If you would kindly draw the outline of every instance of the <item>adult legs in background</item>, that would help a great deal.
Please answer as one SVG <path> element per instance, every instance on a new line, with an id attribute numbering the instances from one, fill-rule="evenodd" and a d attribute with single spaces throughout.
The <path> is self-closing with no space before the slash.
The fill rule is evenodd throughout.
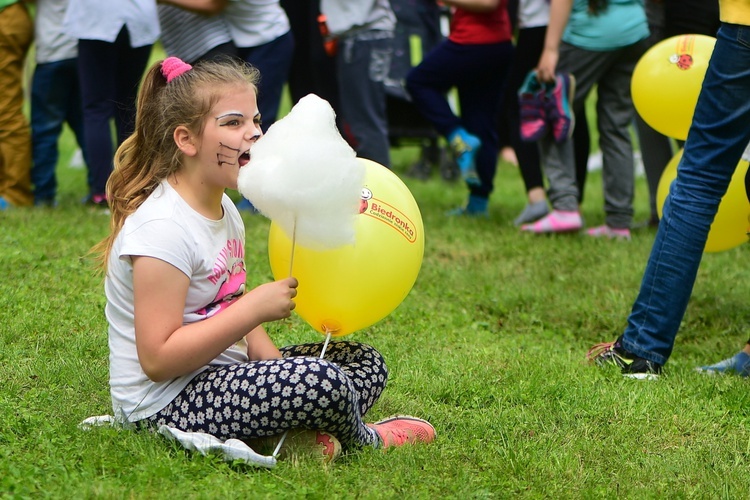
<path id="1" fill-rule="evenodd" d="M 124 27 L 113 44 L 97 40 L 79 40 L 78 70 L 81 88 L 84 122 L 84 134 L 91 179 L 90 191 L 94 201 L 102 201 L 108 179 L 111 172 L 115 146 L 112 141 L 110 120 L 114 120 L 116 129 L 117 146 L 134 131 L 135 101 L 140 80 L 146 67 L 151 50 L 151 46 L 131 48 L 128 28 Z"/>
<path id="2" fill-rule="evenodd" d="M 507 113 L 510 143 L 515 152 L 527 197 L 527 204 L 523 211 L 514 221 L 515 226 L 535 221 L 548 213 L 546 197 L 538 147 L 536 142 L 521 141 L 520 130 L 520 110 L 518 98 L 518 91 L 528 73 L 533 70 L 539 59 L 542 49 L 546 32 L 546 26 L 538 27 L 519 29 L 516 48 L 506 87 L 504 103 Z"/>
<path id="3" fill-rule="evenodd" d="M 336 58 L 337 66 L 337 79 L 339 91 L 340 118 L 343 123 L 343 135 L 356 151 L 358 156 L 372 160 L 389 168 L 391 167 L 385 89 L 384 82 L 388 75 L 391 62 L 393 33 L 389 32 L 372 31 L 339 39 Z"/>
<path id="4" fill-rule="evenodd" d="M 336 77 L 336 61 L 334 56 L 326 53 L 323 39 L 318 22 L 318 17 L 320 13 L 319 0 L 282 0 L 281 5 L 286 11 L 295 40 L 294 53 L 288 79 L 289 90 L 294 103 L 308 94 L 313 93 L 329 102 L 338 115 L 338 89 Z"/>
<path id="5" fill-rule="evenodd" d="M 25 59 L 33 38 L 33 24 L 27 10 L 20 2 L 6 7 L 0 11 L 0 210 L 7 208 L 8 204 L 20 206 L 31 205 L 33 201 L 30 178 L 31 162 L 31 139 L 28 124 L 22 110 L 24 99 L 22 84 Z"/>
<path id="6" fill-rule="evenodd" d="M 31 118 L 33 166 L 31 172 L 31 179 L 34 186 L 34 199 L 36 205 L 53 205 L 57 192 L 57 181 L 55 171 L 59 156 L 58 143 L 64 123 L 67 122 L 74 133 L 86 162 L 87 156 L 84 144 L 83 121 L 76 58 L 40 64 L 35 68 L 31 86 Z"/>
<path id="7" fill-rule="evenodd" d="M 671 140 L 652 128 L 636 113 L 635 118 L 635 126 L 649 191 L 650 217 L 646 224 L 654 227 L 658 222 L 657 202 L 656 198 L 659 182 L 664 169 L 673 156 Z M 667 2 L 646 2 L 645 6 L 650 32 L 647 42 L 650 47 L 665 39 L 665 14 Z M 716 9 L 718 17 L 718 3 Z"/>
<path id="8" fill-rule="evenodd" d="M 635 65 L 647 47 L 644 41 L 616 51 L 607 72 L 598 80 L 597 96 L 597 112 L 600 148 L 603 156 L 603 178 L 605 221 L 607 227 L 615 229 L 629 229 L 632 223 L 634 190 L 634 153 L 629 126 L 633 122 L 634 110 L 630 90 L 630 82 Z"/>
<path id="9" fill-rule="evenodd" d="M 674 155 L 671 142 L 669 138 L 656 131 L 652 128 L 636 114 L 635 120 L 635 124 L 641 151 L 641 157 L 643 162 L 649 193 L 650 218 L 647 225 L 654 226 L 658 224 L 657 196 L 658 185 L 665 167 Z"/>
<path id="10" fill-rule="evenodd" d="M 513 47 L 509 42 L 485 45 L 462 45 L 446 40 L 435 48 L 408 74 L 406 84 L 415 105 L 419 110 L 433 125 L 440 134 L 449 137 L 462 129 L 480 140 L 481 145 L 475 157 L 476 167 L 479 183 L 470 183 L 470 201 L 466 213 L 486 214 L 487 200 L 493 189 L 499 148 L 496 125 L 497 114 L 503 94 L 503 85 L 512 60 Z M 445 95 L 453 87 L 457 88 L 461 113 L 460 118 L 452 111 Z"/>
<path id="11" fill-rule="evenodd" d="M 284 86 L 286 84 L 295 48 L 294 34 L 290 31 L 280 37 L 268 43 L 255 47 L 238 48 L 238 55 L 245 61 L 254 66 L 260 71 L 261 77 L 258 94 L 258 105 L 262 121 L 262 128 L 264 132 L 276 121 Z"/>

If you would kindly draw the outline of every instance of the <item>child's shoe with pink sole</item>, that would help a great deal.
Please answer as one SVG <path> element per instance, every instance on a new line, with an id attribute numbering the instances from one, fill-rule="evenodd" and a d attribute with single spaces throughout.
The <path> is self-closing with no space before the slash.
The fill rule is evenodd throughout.
<path id="1" fill-rule="evenodd" d="M 539 234 L 556 233 L 569 233 L 579 231 L 583 226 L 583 221 L 578 211 L 568 211 L 554 210 L 546 216 L 533 223 L 521 225 L 521 231 Z"/>

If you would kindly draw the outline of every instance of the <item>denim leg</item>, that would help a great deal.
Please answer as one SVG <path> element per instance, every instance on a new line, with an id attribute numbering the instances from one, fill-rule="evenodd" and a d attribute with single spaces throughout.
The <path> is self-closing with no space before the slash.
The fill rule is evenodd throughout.
<path id="1" fill-rule="evenodd" d="M 75 77 L 75 58 L 64 61 L 38 64 L 35 69 L 32 80 L 31 89 L 31 109 L 32 155 L 33 165 L 31 171 L 31 180 L 34 187 L 34 197 L 36 202 L 55 200 L 57 185 L 55 171 L 59 155 L 58 148 L 58 141 L 65 118 L 68 101 L 69 63 L 72 64 L 72 72 Z"/>
<path id="2" fill-rule="evenodd" d="M 750 47 L 750 28 L 738 25 L 722 24 L 705 78 L 676 178 L 665 203 L 663 215 L 639 291 L 622 338 L 623 347 L 634 354 L 663 365 L 669 357 L 692 290 L 710 226 L 740 158 L 750 139 Z"/>
<path id="3" fill-rule="evenodd" d="M 358 156 L 372 160 L 390 168 L 390 145 L 389 141 L 384 80 L 388 75 L 392 54 L 392 33 L 375 31 L 340 39 L 337 55 L 337 80 L 339 85 L 341 117 L 344 123 L 344 135 L 356 151 Z"/>

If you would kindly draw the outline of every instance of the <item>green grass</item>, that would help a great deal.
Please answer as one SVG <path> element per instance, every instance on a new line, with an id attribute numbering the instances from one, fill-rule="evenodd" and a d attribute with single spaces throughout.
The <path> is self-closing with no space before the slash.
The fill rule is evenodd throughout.
<path id="1" fill-rule="evenodd" d="M 435 444 L 382 451 L 368 449 L 349 453 L 327 468 L 313 461 L 281 462 L 274 470 L 258 469 L 190 453 L 156 435 L 105 428 L 82 431 L 76 426 L 85 417 L 111 412 L 108 389 L 108 352 L 102 281 L 93 271 L 87 250 L 108 232 L 108 218 L 78 203 L 85 193 L 85 172 L 67 167 L 73 149 L 70 134 L 66 133 L 59 167 L 60 205 L 57 209 L 19 209 L 0 214 L 0 480 L 0 496 L 67 498 L 389 498 L 616 497 L 741 498 L 750 496 L 750 393 L 745 379 L 699 376 L 692 368 L 735 352 L 747 338 L 748 311 L 747 246 L 706 256 L 666 376 L 654 383 L 623 380 L 615 370 L 600 370 L 583 363 L 585 350 L 593 343 L 612 339 L 622 330 L 637 289 L 654 235 L 650 230 L 635 231 L 632 242 L 601 241 L 578 236 L 537 237 L 520 234 L 510 223 L 526 202 L 517 169 L 501 163 L 488 220 L 449 219 L 443 212 L 465 201 L 465 187 L 433 178 L 424 182 L 403 177 L 422 208 L 427 244 L 420 275 L 409 297 L 386 319 L 347 338 L 372 344 L 384 354 L 391 373 L 388 388 L 369 416 L 372 420 L 398 412 L 422 416 L 433 422 L 440 436 Z M 246 216 L 249 281 L 252 286 L 271 279 L 265 245 L 269 222 L 260 216 Z M 297 318 L 267 327 L 279 344 L 313 341 L 320 336 Z M 594 173 L 588 185 L 583 212 L 588 225 L 603 223 L 601 177 Z M 412 147 L 394 151 L 397 172 L 403 174 L 418 154 Z M 644 179 L 637 180 L 636 220 L 647 218 L 647 194 Z"/>

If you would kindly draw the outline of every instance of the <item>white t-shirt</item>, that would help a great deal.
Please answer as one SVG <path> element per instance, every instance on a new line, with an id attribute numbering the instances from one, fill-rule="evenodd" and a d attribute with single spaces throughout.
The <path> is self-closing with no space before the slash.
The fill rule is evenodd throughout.
<path id="1" fill-rule="evenodd" d="M 115 41 L 123 26 L 127 26 L 129 34 L 131 47 L 135 48 L 154 44 L 159 37 L 160 31 L 157 9 L 156 0 L 118 0 L 114 1 L 96 0 L 70 0 L 63 23 L 63 30 L 65 34 L 76 39 L 99 40 L 111 43 Z"/>
<path id="2" fill-rule="evenodd" d="M 138 359 L 135 340 L 132 256 L 147 256 L 160 259 L 174 266 L 190 278 L 182 324 L 193 323 L 219 313 L 244 293 L 246 273 L 244 261 L 244 225 L 239 213 L 229 197 L 225 195 L 222 204 L 225 216 L 219 220 L 210 220 L 195 212 L 165 180 L 135 212 L 128 217 L 115 240 L 109 259 L 105 287 L 107 302 L 105 312 L 109 323 L 110 385 L 114 415 L 132 422 L 154 415 L 170 403 L 189 382 L 207 366 L 175 379 L 154 383 L 144 373 Z M 247 346 L 243 339 L 222 353 L 209 365 L 221 365 L 247 361 Z"/>
<path id="3" fill-rule="evenodd" d="M 373 30 L 394 31 L 396 23 L 396 17 L 388 0 L 321 0 L 320 9 L 327 19 L 327 26 L 333 36 L 349 35 L 356 32 Z"/>
<path id="4" fill-rule="evenodd" d="M 280 5 L 279 0 L 230 0 L 224 10 L 223 15 L 235 45 L 240 48 L 256 47 L 273 41 L 290 31 L 290 24 L 285 11 Z"/>
<path id="5" fill-rule="evenodd" d="M 520 0 L 518 10 L 519 25 L 520 29 L 547 26 L 549 23 L 550 0 Z"/>
<path id="6" fill-rule="evenodd" d="M 69 0 L 37 0 L 36 5 L 35 27 L 36 63 L 41 64 L 61 61 L 77 57 L 77 40 L 64 34 L 62 30 L 62 24 Z"/>

